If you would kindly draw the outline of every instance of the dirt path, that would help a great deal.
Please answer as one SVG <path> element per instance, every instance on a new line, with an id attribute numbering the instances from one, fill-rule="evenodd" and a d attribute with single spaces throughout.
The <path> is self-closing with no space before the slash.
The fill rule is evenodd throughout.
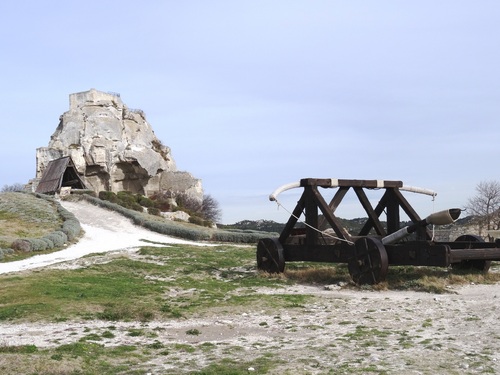
<path id="1" fill-rule="evenodd" d="M 74 214 L 80 222 L 85 233 L 79 242 L 60 251 L 48 254 L 37 255 L 24 260 L 0 264 L 0 274 L 14 272 L 48 266 L 53 264 L 75 260 L 92 253 L 110 252 L 120 250 L 134 251 L 146 244 L 145 240 L 166 244 L 183 243 L 194 243 L 192 242 L 163 235 L 150 231 L 135 225 L 130 220 L 117 213 L 92 205 L 86 201 L 75 202 L 61 201 L 61 205 Z M 148 246 L 156 246 L 149 243 Z"/>

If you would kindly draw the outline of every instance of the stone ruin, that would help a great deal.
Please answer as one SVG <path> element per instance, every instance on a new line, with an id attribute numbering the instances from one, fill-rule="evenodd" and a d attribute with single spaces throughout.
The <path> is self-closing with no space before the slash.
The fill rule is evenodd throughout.
<path id="1" fill-rule="evenodd" d="M 151 126 L 147 121 L 144 112 L 140 110 L 129 109 L 122 101 L 119 94 L 102 92 L 91 88 L 91 90 L 69 95 L 70 106 L 68 111 L 61 115 L 59 125 L 51 137 L 48 146 L 38 148 L 36 154 L 36 177 L 34 184 L 39 181 L 49 162 L 62 157 L 70 156 L 78 173 L 88 188 L 96 192 L 103 191 L 128 191 L 148 196 L 157 191 L 171 191 L 175 193 L 185 193 L 192 197 L 201 201 L 203 197 L 201 180 L 193 177 L 190 173 L 177 170 L 170 148 L 166 147 L 155 135 Z"/>

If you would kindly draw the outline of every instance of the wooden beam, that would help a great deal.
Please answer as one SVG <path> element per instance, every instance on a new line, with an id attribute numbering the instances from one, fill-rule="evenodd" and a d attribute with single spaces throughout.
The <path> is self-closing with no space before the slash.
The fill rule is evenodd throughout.
<path id="1" fill-rule="evenodd" d="M 377 214 L 371 205 L 363 189 L 359 187 L 355 187 L 354 190 L 359 200 L 368 216 L 368 220 L 370 220 L 372 225 L 375 229 L 378 235 L 386 236 L 387 234 L 382 224 L 379 219 L 380 214 L 381 213 Z"/>
<path id="2" fill-rule="evenodd" d="M 387 190 L 381 198 L 374 210 L 375 213 L 377 217 L 381 217 L 380 216 L 386 207 L 388 197 Z M 368 219 L 363 227 L 360 231 L 358 235 L 360 236 L 364 236 L 368 235 L 371 229 L 374 228 L 374 223 L 372 219 L 368 217 Z"/>
<path id="3" fill-rule="evenodd" d="M 394 192 L 398 189 L 389 188 L 391 189 L 387 189 L 387 201 L 386 205 L 387 209 L 387 233 L 390 234 L 395 232 L 400 229 L 400 219 L 399 202 Z"/>
<path id="4" fill-rule="evenodd" d="M 319 194 L 316 186 L 307 186 L 304 188 L 305 202 L 305 215 L 306 219 L 305 221 L 307 225 L 306 228 L 306 245 L 317 245 L 319 240 L 318 225 L 319 221 L 318 212 L 318 206 L 314 197 Z"/>
<path id="5" fill-rule="evenodd" d="M 408 216 L 413 223 L 417 223 L 421 221 L 420 217 L 406 199 L 398 189 L 394 189 L 394 195 L 399 202 L 399 204 L 403 210 Z M 430 240 L 432 237 L 430 230 L 426 227 L 422 227 L 421 229 L 417 230 L 417 236 L 425 237 L 424 239 Z"/>
<path id="6" fill-rule="evenodd" d="M 317 205 L 336 234 L 340 238 L 352 242 L 352 238 L 342 225 L 340 221 L 333 214 L 330 210 L 328 205 L 320 193 L 315 189 L 313 189 L 314 195 Z"/>
<path id="7" fill-rule="evenodd" d="M 344 179 L 340 179 L 324 178 L 320 179 L 316 178 L 306 178 L 300 180 L 300 187 L 311 186 L 317 186 L 326 188 L 333 187 L 352 187 L 377 188 L 398 188 L 403 187 L 402 181 L 378 180 L 366 180 Z"/>
<path id="8" fill-rule="evenodd" d="M 335 194 L 328 206 L 330 210 L 331 213 L 334 213 L 343 199 L 347 192 L 350 188 L 348 187 L 340 187 Z M 323 216 L 320 220 L 318 229 L 323 229 L 327 221 L 326 217 L 323 214 Z"/>
<path id="9" fill-rule="evenodd" d="M 305 193 L 304 191 L 296 206 L 293 212 L 281 233 L 279 239 L 280 244 L 285 244 L 286 239 L 290 236 L 293 229 L 304 209 L 305 205 Z"/>

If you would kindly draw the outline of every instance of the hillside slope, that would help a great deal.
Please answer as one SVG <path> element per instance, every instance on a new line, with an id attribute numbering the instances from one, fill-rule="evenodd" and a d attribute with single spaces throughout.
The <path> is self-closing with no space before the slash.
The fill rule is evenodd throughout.
<path id="1" fill-rule="evenodd" d="M 74 214 L 80 222 L 85 233 L 78 243 L 69 246 L 65 249 L 54 253 L 38 255 L 23 260 L 6 263 L 0 263 L 0 274 L 42 267 L 57 263 L 76 259 L 92 253 L 134 250 L 141 246 L 163 246 L 176 243 L 193 244 L 197 243 L 156 233 L 132 224 L 131 220 L 119 214 L 90 204 L 84 201 L 73 202 L 61 201 L 62 206 Z"/>

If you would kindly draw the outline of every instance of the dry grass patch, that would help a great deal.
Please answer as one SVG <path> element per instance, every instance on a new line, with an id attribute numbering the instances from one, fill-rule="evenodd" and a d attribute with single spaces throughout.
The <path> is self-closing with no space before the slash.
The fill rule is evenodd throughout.
<path id="1" fill-rule="evenodd" d="M 347 271 L 347 267 L 342 265 L 329 266 L 321 265 L 316 265 L 310 266 L 298 264 L 299 265 L 294 264 L 287 267 L 285 271 L 284 276 L 288 279 L 298 283 L 315 284 L 323 284 L 327 285 L 332 284 L 336 284 L 350 282 L 350 277 Z"/>
<path id="2" fill-rule="evenodd" d="M 494 262 L 490 271 L 486 273 L 472 270 L 456 270 L 451 268 L 406 266 L 390 266 L 386 280 L 375 285 L 357 285 L 353 283 L 345 264 L 334 264 L 299 262 L 291 262 L 286 265 L 284 274 L 270 274 L 262 272 L 261 276 L 300 284 L 319 285 L 337 285 L 343 288 L 370 290 L 378 291 L 389 290 L 408 290 L 432 293 L 449 293 L 453 286 L 472 284 L 492 284 L 500 282 L 500 273 L 497 268 L 498 263 Z"/>
<path id="3" fill-rule="evenodd" d="M 68 358 L 62 362 L 58 356 L 50 356 L 43 352 L 39 352 L 32 354 L 26 354 L 8 353 L 2 352 L 2 349 L 10 349 L 9 347 L 0 347 L 0 372 L 3 374 L 24 374 L 53 375 L 58 375 L 77 374 L 82 367 L 82 362 L 80 358 Z"/>
<path id="4" fill-rule="evenodd" d="M 14 240 L 24 237 L 40 237 L 60 228 L 62 220 L 56 208 L 51 202 L 41 199 L 29 194 L 9 192 L 11 193 L 0 193 L 0 247 L 8 248 Z"/>

